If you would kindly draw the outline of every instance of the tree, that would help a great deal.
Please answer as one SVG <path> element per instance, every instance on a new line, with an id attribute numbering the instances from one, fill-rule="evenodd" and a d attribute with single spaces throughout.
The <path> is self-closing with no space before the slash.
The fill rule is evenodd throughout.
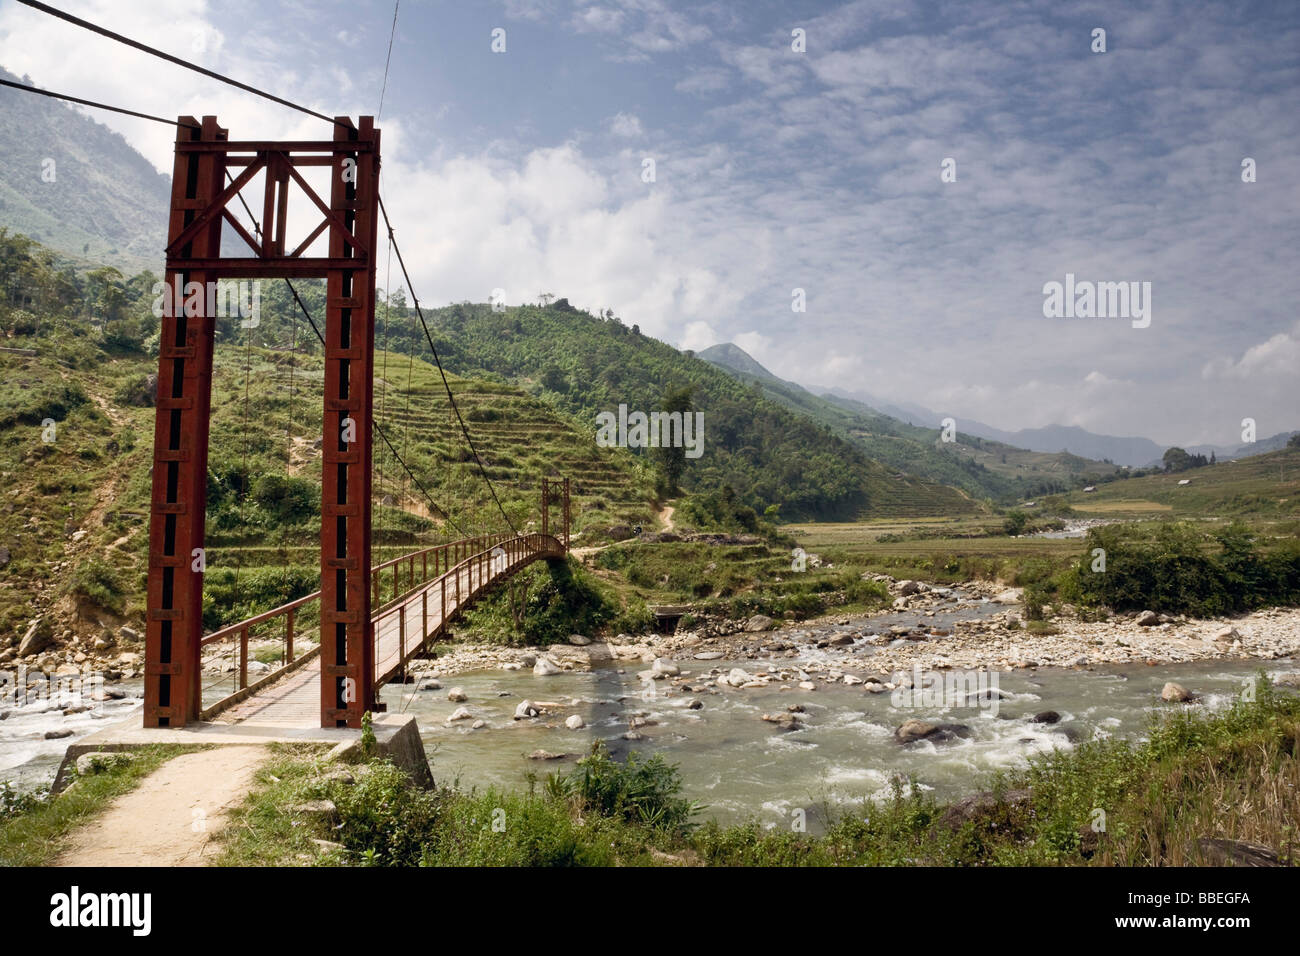
<path id="1" fill-rule="evenodd" d="M 666 488 L 669 494 L 677 494 L 678 486 L 685 465 L 685 447 L 666 447 L 661 434 L 661 447 L 657 450 L 664 477 Z M 683 387 L 675 388 L 670 387 L 665 393 L 661 402 L 661 410 L 670 413 L 681 413 L 684 425 L 686 416 L 693 412 L 693 386 L 688 385 Z"/>
<path id="2" fill-rule="evenodd" d="M 547 307 L 548 303 L 556 297 L 550 293 L 539 293 L 539 299 L 542 306 Z"/>
<path id="3" fill-rule="evenodd" d="M 1168 449 L 1164 454 L 1162 458 L 1164 469 L 1167 473 L 1182 471 L 1188 468 L 1191 457 L 1184 449 L 1175 446 Z"/>
<path id="4" fill-rule="evenodd" d="M 122 285 L 124 278 L 118 269 L 111 267 L 102 267 L 88 273 L 88 292 L 93 306 L 103 318 L 105 324 L 121 317 L 126 298 Z"/>
<path id="5" fill-rule="evenodd" d="M 542 386 L 554 392 L 567 392 L 569 384 L 568 379 L 563 370 L 556 365 L 551 364 L 543 372 L 540 379 Z"/>
<path id="6" fill-rule="evenodd" d="M 1300 432 L 1296 432 L 1289 437 L 1287 444 L 1287 448 L 1300 448 Z"/>

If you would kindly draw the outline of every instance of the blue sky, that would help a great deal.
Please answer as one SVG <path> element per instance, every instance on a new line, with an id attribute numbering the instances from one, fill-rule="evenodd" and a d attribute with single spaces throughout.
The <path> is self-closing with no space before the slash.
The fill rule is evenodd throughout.
<path id="1" fill-rule="evenodd" d="M 1300 3 L 1046 2 L 670 3 L 665 0 L 521 0 L 463 3 L 404 1 L 401 6 L 381 124 L 385 139 L 384 189 L 422 302 L 483 301 L 498 287 L 512 304 L 548 291 L 590 308 L 613 308 L 626 322 L 684 348 L 735 340 L 775 372 L 813 387 L 858 389 L 1011 428 L 1061 423 L 1170 443 L 1237 442 L 1243 417 L 1256 418 L 1260 436 L 1300 426 L 1297 230 L 1300 193 Z M 65 0 L 66 9 L 329 113 L 376 111 L 393 8 L 391 2 L 202 3 L 195 0 Z M 235 137 L 320 135 L 321 124 L 110 43 L 11 3 L 0 4 L 0 63 L 44 86 L 163 114 L 216 112 Z M 1151 282 L 1152 324 L 1137 330 L 1125 319 L 1045 319 L 1042 286 L 1069 273 L 1086 280 Z M 171 167 L 168 130 L 128 119 L 97 117 L 121 131 L 161 169 Z M 1244 157 L 1256 160 L 1257 182 L 1240 181 Z M 939 181 L 944 158 L 956 160 L 956 182 Z M 791 312 L 793 289 L 804 289 L 808 311 Z M 506 52 L 491 52 L 493 29 L 505 29 Z M 1106 53 L 1091 52 L 1096 27 L 1106 29 Z M 806 31 L 806 52 L 790 49 L 793 29 Z M 655 182 L 642 181 L 644 159 L 655 160 Z"/>

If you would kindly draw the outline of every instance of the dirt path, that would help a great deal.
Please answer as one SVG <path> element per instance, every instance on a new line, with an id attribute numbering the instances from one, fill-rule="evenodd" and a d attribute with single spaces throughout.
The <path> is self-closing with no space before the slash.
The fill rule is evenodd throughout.
<path id="1" fill-rule="evenodd" d="M 268 756 L 264 748 L 251 746 L 221 746 L 214 749 L 176 756 L 145 778 L 136 789 L 113 800 L 104 813 L 75 832 L 54 865 L 62 866 L 200 866 L 209 863 L 212 855 L 211 838 L 227 823 L 229 809 L 240 803 L 251 787 L 257 766 Z"/>
<path id="2" fill-rule="evenodd" d="M 659 520 L 663 523 L 662 531 L 672 531 L 674 528 L 673 515 L 675 512 L 675 508 L 669 505 L 665 505 L 658 515 Z"/>

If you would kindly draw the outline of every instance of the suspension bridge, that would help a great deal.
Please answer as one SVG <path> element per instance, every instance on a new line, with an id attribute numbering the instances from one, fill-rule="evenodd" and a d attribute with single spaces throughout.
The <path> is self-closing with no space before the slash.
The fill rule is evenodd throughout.
<path id="1" fill-rule="evenodd" d="M 178 119 L 165 279 L 170 288 L 209 288 L 220 279 L 322 277 L 326 283 L 321 505 L 320 589 L 308 596 L 205 636 L 201 620 L 208 444 L 215 323 L 207 300 L 163 300 L 153 469 L 146 636 L 144 725 L 172 728 L 214 718 L 271 727 L 359 727 L 364 713 L 383 709 L 376 692 L 444 632 L 452 618 L 502 581 L 538 559 L 563 559 L 569 540 L 569 483 L 561 480 L 562 534 L 550 534 L 551 480 L 542 479 L 541 533 L 520 533 L 502 507 L 443 373 L 448 403 L 508 531 L 441 544 L 375 565 L 372 560 L 376 262 L 379 217 L 388 218 L 379 195 L 380 135 L 372 117 L 335 117 L 331 140 L 280 142 L 231 140 L 213 116 Z M 214 701 L 204 701 L 202 658 L 205 646 L 238 641 L 238 688 Z M 283 627 L 281 666 L 253 684 L 248 681 L 250 634 Z M 295 247 L 286 243 L 290 191 L 296 189 L 320 218 Z M 309 612 L 318 622 L 319 640 L 311 652 L 295 658 L 294 625 Z M 310 166 L 328 168 L 330 188 L 327 201 L 299 171 Z M 262 217 L 258 223 L 242 193 L 253 184 L 261 185 Z M 227 255 L 222 241 L 226 225 L 243 245 Z M 416 298 L 416 309 L 440 372 L 441 363 Z M 327 256 L 307 255 L 321 235 L 327 238 Z M 253 225 L 249 230 L 232 205 L 237 198 Z M 410 288 L 409 274 L 397 247 L 399 265 Z"/>

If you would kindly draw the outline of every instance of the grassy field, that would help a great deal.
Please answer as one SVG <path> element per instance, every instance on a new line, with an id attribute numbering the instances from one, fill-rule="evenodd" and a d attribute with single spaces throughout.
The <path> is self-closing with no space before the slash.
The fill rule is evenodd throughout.
<path id="1" fill-rule="evenodd" d="M 1066 496 L 1070 505 L 1082 515 L 1096 514 L 1106 516 L 1120 512 L 1128 514 L 1170 514 L 1180 517 L 1224 517 L 1247 516 L 1274 518 L 1300 515 L 1300 448 L 1286 448 L 1261 455 L 1209 465 L 1181 472 L 1129 478 L 1098 484 L 1094 492 L 1074 491 Z M 1188 484 L 1178 485 L 1184 479 Z"/>

